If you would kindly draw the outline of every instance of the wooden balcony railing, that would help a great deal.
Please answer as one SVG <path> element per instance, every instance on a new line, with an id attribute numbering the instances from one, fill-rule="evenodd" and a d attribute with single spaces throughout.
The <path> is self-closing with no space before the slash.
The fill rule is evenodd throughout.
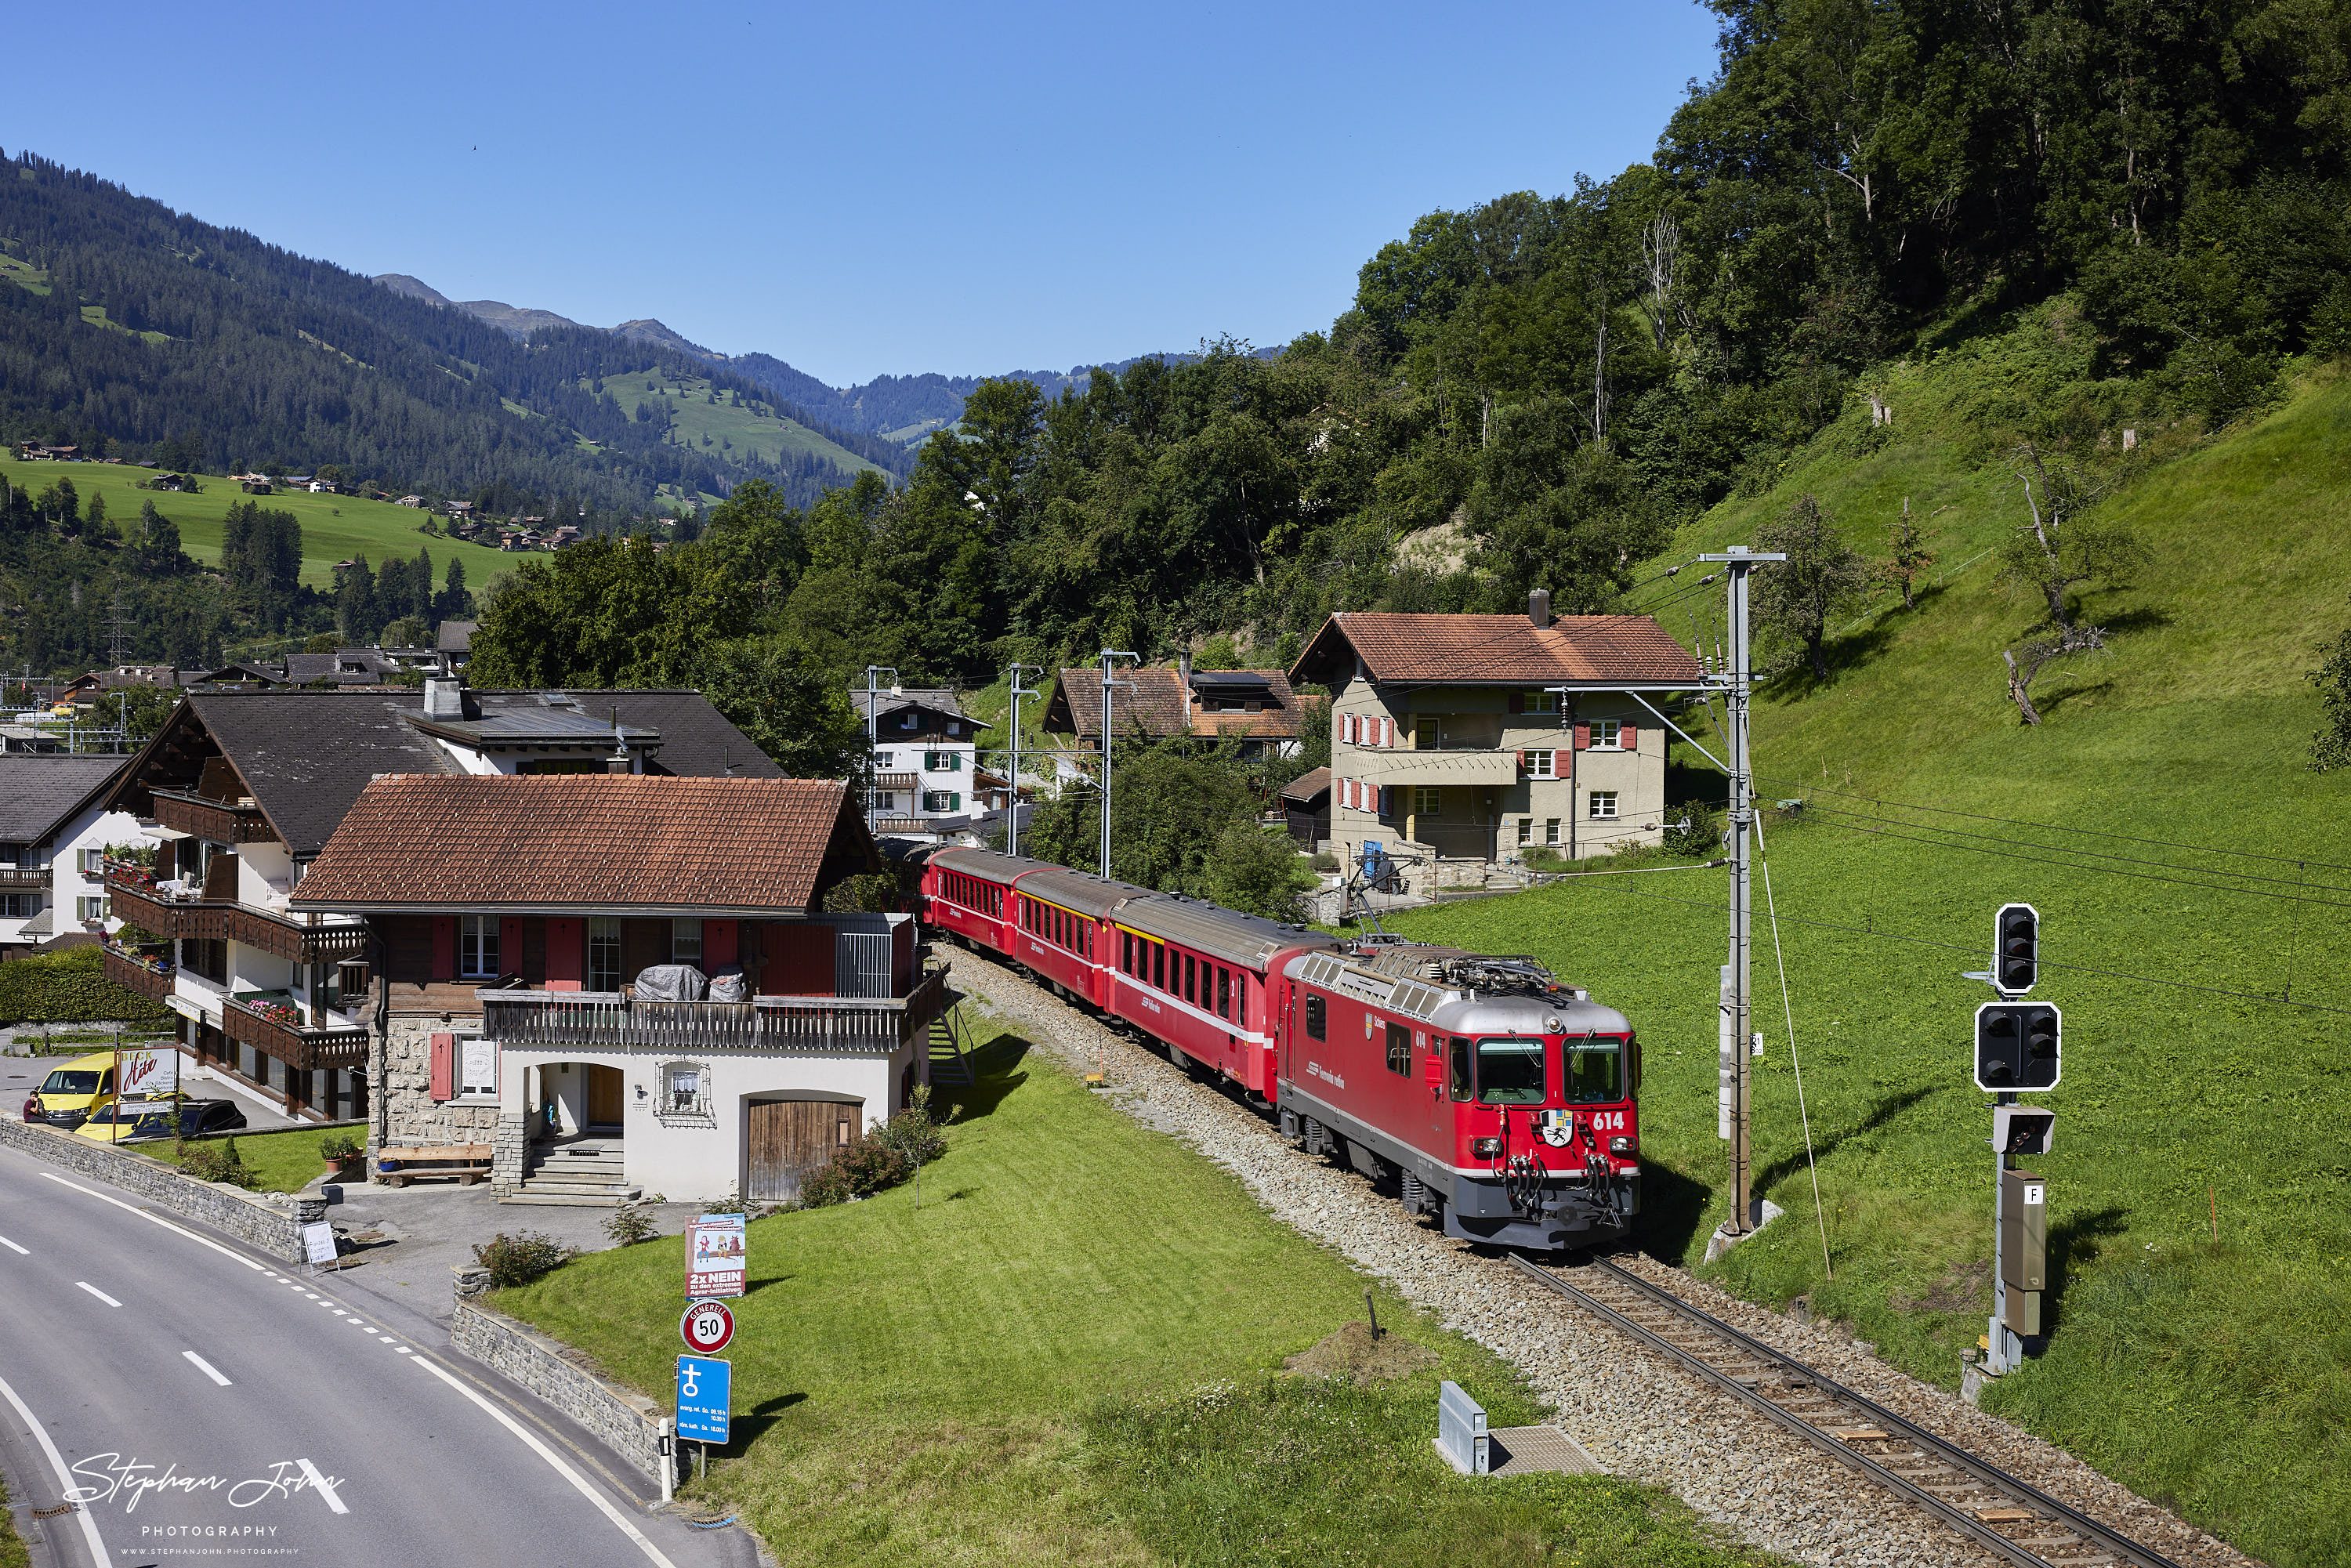
<path id="1" fill-rule="evenodd" d="M 33 867 L 0 864 L 0 892 L 13 892 L 46 890 L 52 884 L 52 869 L 48 867 Z"/>
<path id="2" fill-rule="evenodd" d="M 125 988 L 160 1003 L 174 993 L 174 967 L 169 961 L 129 951 L 109 943 L 105 951 L 103 965 L 105 977 Z"/>
<path id="3" fill-rule="evenodd" d="M 365 954 L 370 935 L 364 923 L 349 920 L 316 925 L 233 900 L 192 897 L 158 891 L 147 868 L 110 862 L 103 880 L 114 902 L 111 912 L 127 923 L 166 937 L 238 941 L 278 957 L 303 964 L 340 961 Z"/>
<path id="4" fill-rule="evenodd" d="M 357 1068 L 364 1065 L 368 1036 L 363 1029 L 340 1027 L 319 1029 L 304 1028 L 287 1016 L 290 1009 L 261 1006 L 226 997 L 221 998 L 223 1031 L 232 1040 L 248 1045 L 298 1071 L 336 1068 Z"/>
<path id="5" fill-rule="evenodd" d="M 189 793 L 157 790 L 152 795 L 157 823 L 217 843 L 274 842 L 278 837 L 258 807 L 222 801 Z"/>
<path id="6" fill-rule="evenodd" d="M 921 1039 L 929 1023 L 947 1006 L 945 975 L 935 971 L 904 998 L 862 998 L 830 997 L 763 997 L 743 1003 L 630 1000 L 616 993 L 481 990 L 485 1034 L 505 1045 L 660 1050 L 683 1051 L 793 1050 L 887 1054 Z"/>

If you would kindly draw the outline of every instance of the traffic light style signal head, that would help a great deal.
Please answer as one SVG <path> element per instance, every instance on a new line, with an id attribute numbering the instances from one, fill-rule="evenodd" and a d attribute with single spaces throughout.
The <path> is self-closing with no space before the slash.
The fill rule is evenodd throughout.
<path id="1" fill-rule="evenodd" d="M 1980 1005 L 1976 1015 L 1974 1081 L 1979 1088 L 1990 1092 L 2013 1092 L 2048 1090 L 2058 1084 L 2061 1070 L 2062 1015 L 2054 1006 L 2017 1002 L 1998 1002 Z"/>
<path id="2" fill-rule="evenodd" d="M 2038 911 L 2029 904 L 2004 904 L 1996 916 L 1992 975 L 1995 988 L 2009 996 L 2020 996 L 2031 992 L 2037 981 L 2038 957 Z"/>

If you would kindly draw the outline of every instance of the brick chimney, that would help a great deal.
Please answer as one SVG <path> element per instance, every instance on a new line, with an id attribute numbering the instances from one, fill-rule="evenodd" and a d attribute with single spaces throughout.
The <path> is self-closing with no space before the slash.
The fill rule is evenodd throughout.
<path id="1" fill-rule="evenodd" d="M 1532 626 L 1538 629 L 1549 628 L 1552 623 L 1551 598 L 1547 591 L 1537 589 L 1530 591 L 1528 599 L 1528 617 Z"/>

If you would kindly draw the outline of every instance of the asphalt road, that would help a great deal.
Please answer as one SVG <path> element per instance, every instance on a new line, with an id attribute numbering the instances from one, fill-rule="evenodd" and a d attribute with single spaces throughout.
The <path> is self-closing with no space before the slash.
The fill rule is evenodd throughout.
<path id="1" fill-rule="evenodd" d="M 0 1448 L 21 1531 L 29 1512 L 78 1494 L 80 1508 L 35 1526 L 57 1568 L 135 1568 L 259 1557 L 322 1568 L 417 1568 L 421 1564 L 486 1564 L 500 1568 L 744 1568 L 756 1560 L 749 1538 L 737 1530 L 699 1531 L 647 1507 L 649 1486 L 574 1427 L 478 1364 L 449 1352 L 444 1328 L 403 1301 L 381 1299 L 331 1274 L 314 1279 L 102 1183 L 0 1149 Z"/>

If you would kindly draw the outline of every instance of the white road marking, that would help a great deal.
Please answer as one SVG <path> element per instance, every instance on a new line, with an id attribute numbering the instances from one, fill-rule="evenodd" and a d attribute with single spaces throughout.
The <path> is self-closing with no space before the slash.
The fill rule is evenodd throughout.
<path id="1" fill-rule="evenodd" d="M 475 1391 L 427 1358 L 414 1357 L 412 1364 L 422 1365 L 502 1424 L 545 1460 L 587 1499 L 661 1568 L 675 1568 L 675 1564 L 600 1492 L 543 1442 Z"/>
<path id="2" fill-rule="evenodd" d="M 251 1270 L 266 1272 L 266 1266 L 215 1242 L 141 1208 L 69 1181 L 53 1173 L 41 1172 L 43 1177 L 116 1207 L 198 1243 Z"/>
<path id="3" fill-rule="evenodd" d="M 340 1515 L 349 1513 L 349 1509 L 340 1500 L 334 1487 L 308 1458 L 298 1458 L 297 1463 L 308 1483 L 325 1500 L 332 1512 Z"/>
<path id="4" fill-rule="evenodd" d="M 110 1307 L 120 1308 L 120 1301 L 86 1281 L 76 1281 L 78 1286 L 103 1301 Z"/>
<path id="5" fill-rule="evenodd" d="M 4 1396 L 34 1435 L 54 1469 L 64 1490 L 69 1492 L 79 1486 L 56 1445 L 30 1409 L 5 1379 L 0 1379 L 0 1396 Z M 80 1527 L 93 1564 L 106 1564 L 111 1560 L 99 1534 L 92 1512 L 86 1507 L 77 1507 L 73 1514 Z"/>
<path id="6" fill-rule="evenodd" d="M 10 1239 L 5 1237 L 0 1237 L 0 1246 L 4 1246 L 20 1255 L 29 1256 L 29 1250 Z"/>
<path id="7" fill-rule="evenodd" d="M 231 1381 L 193 1350 L 183 1351 L 183 1357 L 210 1377 L 217 1385 L 225 1387 L 233 1385 Z"/>

